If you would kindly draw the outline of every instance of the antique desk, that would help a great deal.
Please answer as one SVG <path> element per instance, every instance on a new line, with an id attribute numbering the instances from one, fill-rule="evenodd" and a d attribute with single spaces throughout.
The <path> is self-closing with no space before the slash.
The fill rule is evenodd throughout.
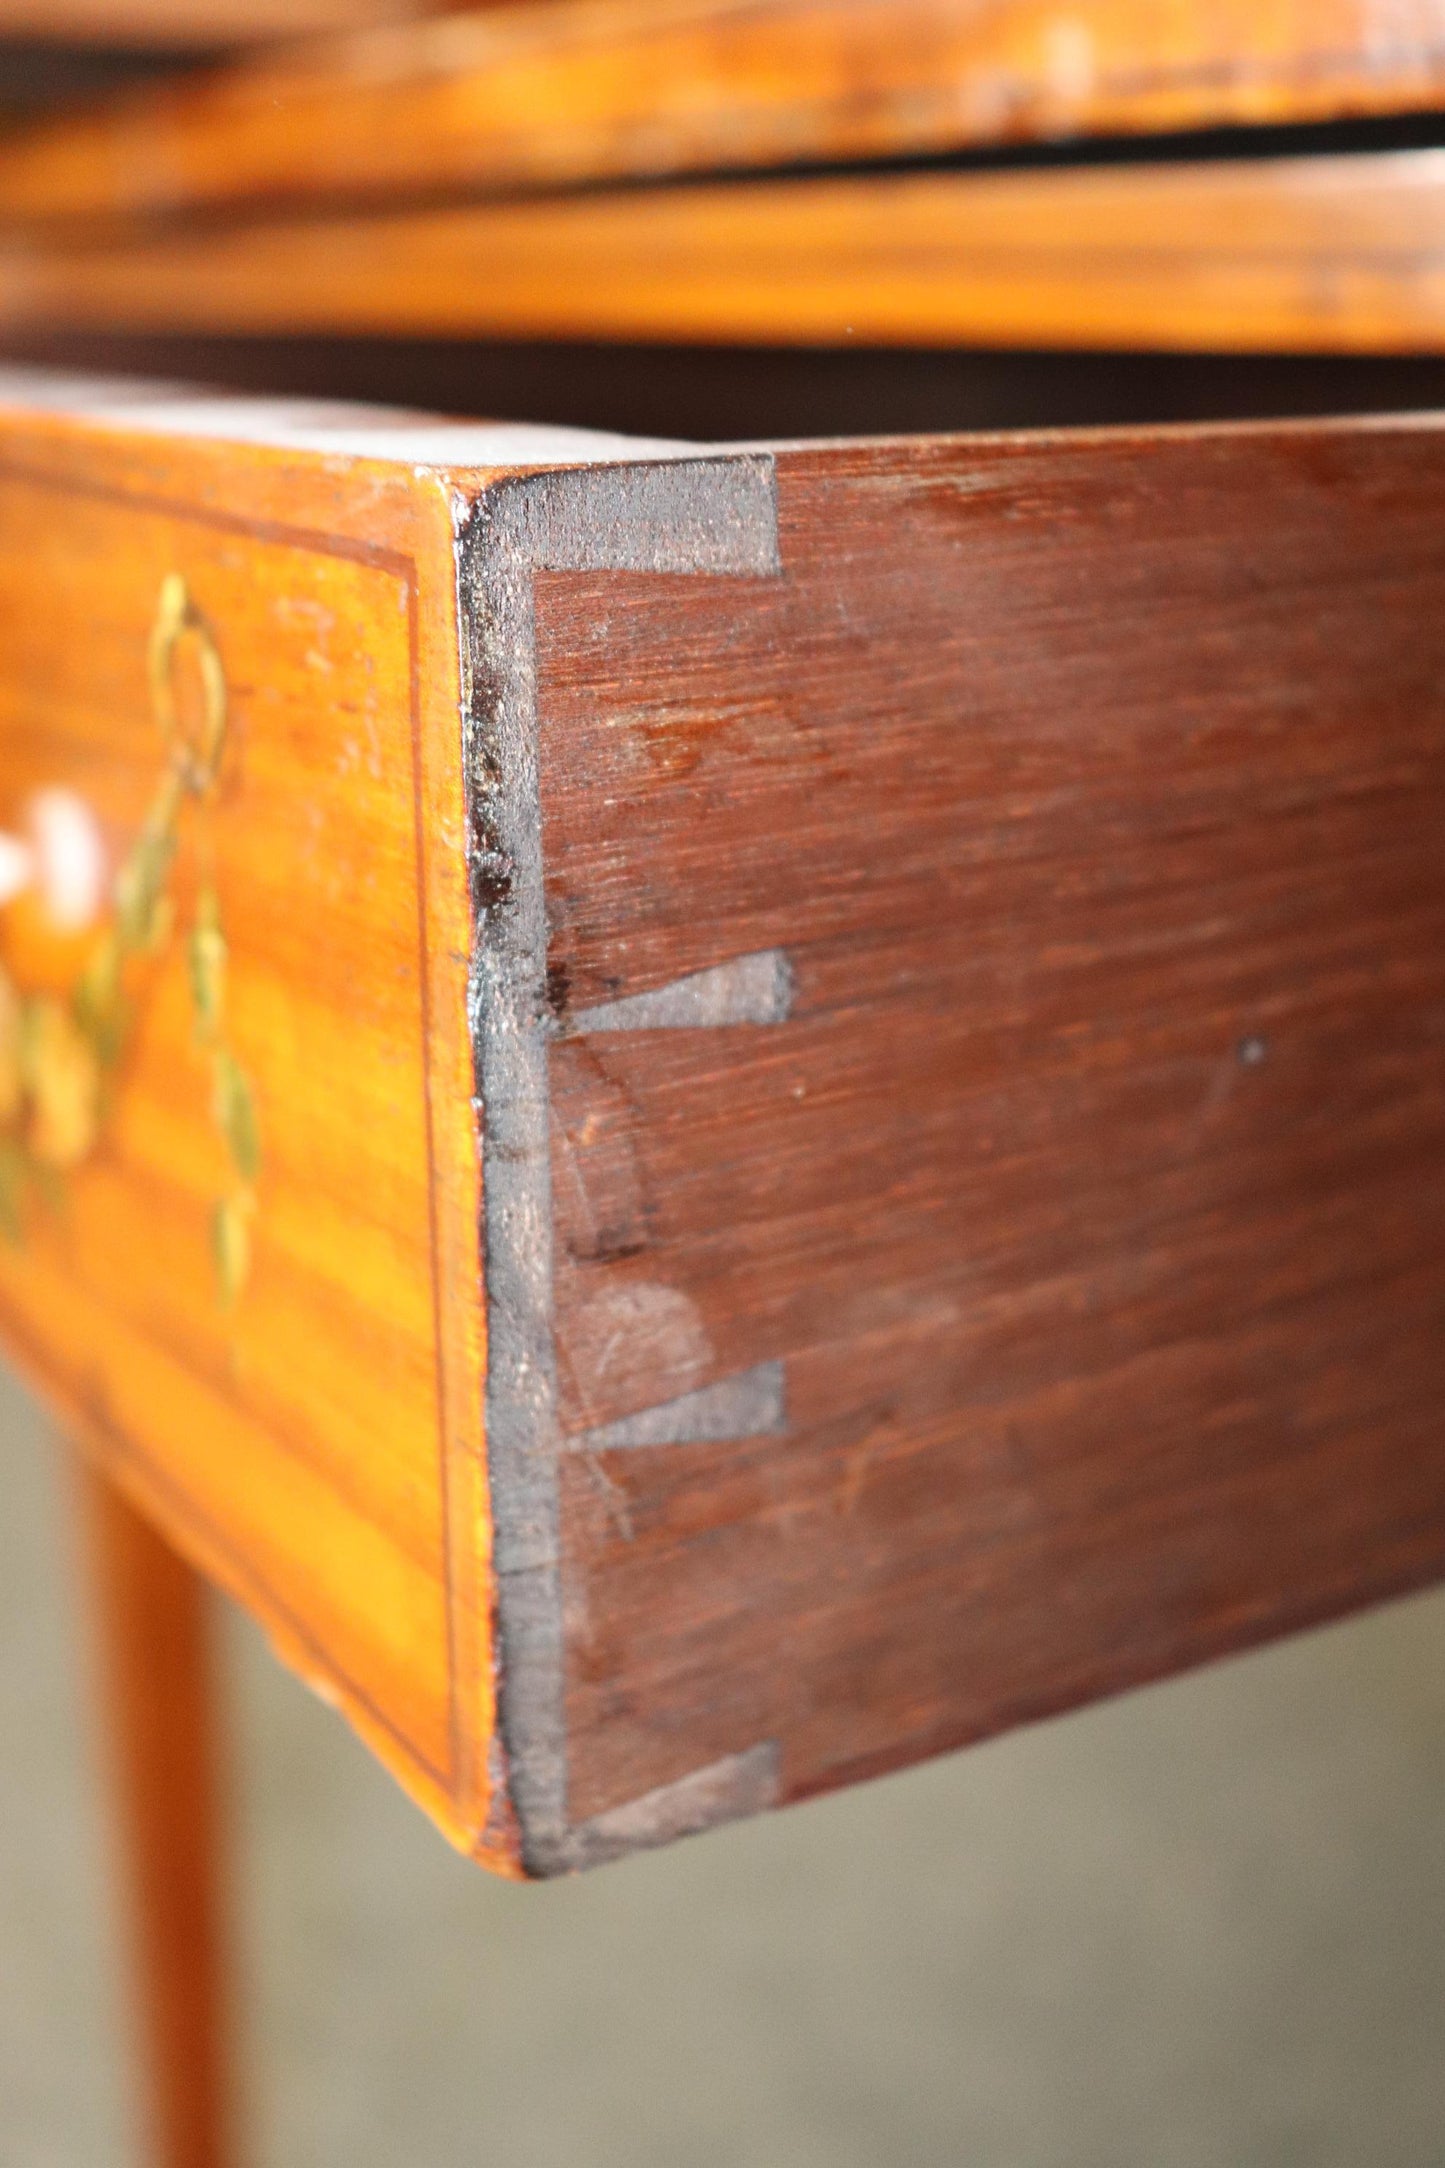
<path id="1" fill-rule="evenodd" d="M 248 1606 L 455 1843 L 504 1873 L 563 1873 L 886 1770 L 1425 1582 L 1445 1569 L 1445 423 L 1417 415 L 716 444 L 641 425 L 629 434 L 406 412 L 407 342 L 426 337 L 1426 354 L 1445 342 L 1445 154 L 1428 137 L 1445 74 L 1445 10 L 1305 9 L 624 0 L 588 8 L 538 5 L 390 28 L 128 92 L 0 144 L 0 802 L 0 1338 L 82 1448 L 154 2070 L 156 2159 L 174 2168 L 227 2159 L 202 1573 Z M 212 374 L 285 381 L 290 338 L 394 340 L 395 404 L 237 397 L 27 365 L 206 336 Z"/>

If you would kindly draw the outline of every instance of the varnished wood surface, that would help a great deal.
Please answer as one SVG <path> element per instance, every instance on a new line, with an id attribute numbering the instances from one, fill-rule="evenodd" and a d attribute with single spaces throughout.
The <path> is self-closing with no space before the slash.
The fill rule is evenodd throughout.
<path id="1" fill-rule="evenodd" d="M 141 96 L 0 149 L 0 216 L 39 218 L 175 213 L 210 205 L 507 190 L 712 170 L 940 153 L 1004 142 L 1408 112 L 1437 106 L 1445 95 L 1445 9 L 1438 0 L 1407 0 L 1383 13 L 1371 0 L 1197 0 L 1164 7 L 1137 0 L 632 0 L 531 0 L 526 4 L 344 41 Z"/>
<path id="2" fill-rule="evenodd" d="M 778 180 L 603 192 L 376 217 L 242 223 L 82 249 L 31 238 L 0 246 L 0 327 L 270 333 L 308 332 L 831 345 L 872 344 L 1408 353 L 1445 345 L 1445 150 L 1233 162 Z"/>
<path id="3" fill-rule="evenodd" d="M 227 411 L 93 401 L 93 420 L 27 411 L 13 389 L 0 432 L 0 823 L 16 828 L 36 788 L 73 786 L 100 816 L 112 877 L 134 846 L 168 763 L 148 665 L 163 584 L 179 575 L 210 630 L 228 689 L 227 739 L 215 790 L 183 806 L 169 886 L 174 918 L 158 952 L 129 967 L 133 1031 L 92 1149 L 76 1166 L 45 1167 L 11 1199 L 22 1239 L 0 1245 L 0 1312 L 9 1349 L 174 1541 L 258 1613 L 295 1663 L 343 1706 L 407 1784 L 467 1842 L 485 1819 L 489 1713 L 484 1500 L 479 1494 L 481 1315 L 475 1276 L 476 1164 L 464 1006 L 466 911 L 455 734 L 457 671 L 450 507 L 441 484 L 404 466 L 251 444 L 224 440 Z M 220 902 L 228 1038 L 253 1094 L 259 1142 L 245 1287 L 228 1305 L 213 1257 L 213 1213 L 234 1178 L 217 1122 L 214 1063 L 197 1021 L 189 938 L 203 884 Z M 0 953 L 15 985 L 69 999 L 89 941 L 37 942 L 22 904 L 0 922 Z"/>
<path id="4" fill-rule="evenodd" d="M 225 1818 L 220 1797 L 220 1747 L 208 1588 L 100 1473 L 83 1463 L 77 1470 L 100 1720 L 108 1736 L 106 1761 L 113 1802 L 111 1841 L 127 1929 L 126 2004 L 140 2049 L 147 2168 L 234 2168 Z"/>
<path id="5" fill-rule="evenodd" d="M 1441 610 L 1441 433 L 1409 426 L 805 449 L 778 455 L 779 578 L 728 582 L 553 573 L 537 582 L 540 774 L 553 995 L 567 1030 L 550 1057 L 569 1806 L 581 1820 L 776 1741 L 779 1797 L 796 1797 L 1414 1584 L 1445 1567 L 1445 1466 L 1437 1415 L 1445 1368 L 1445 617 Z M 587 1026 L 588 1011 L 739 955 L 784 954 L 794 990 L 787 1020 L 704 1029 Z M 609 1442 L 621 1418 L 781 1363 L 782 1423 L 674 1443 Z"/>
<path id="6" fill-rule="evenodd" d="M 0 16 L 0 36 L 89 45 L 116 50 L 158 48 L 178 55 L 189 50 L 241 46 L 398 20 L 422 11 L 403 0 L 7 0 Z"/>
<path id="7" fill-rule="evenodd" d="M 2 1336 L 136 1505 L 255 1612 L 455 1839 L 498 1868 L 558 1873 L 894 1766 L 1422 1583 L 1445 1571 L 1445 1469 L 1434 1416 L 1445 1380 L 1445 619 L 1440 610 L 1445 435 L 1433 420 L 704 449 L 389 418 L 54 391 L 12 384 L 0 448 L 0 826 L 46 781 L 83 789 L 125 864 L 163 747 L 146 659 L 158 593 L 181 574 L 229 684 L 228 760 L 181 837 L 171 935 L 133 969 L 138 1021 L 95 1147 L 24 1192 L 19 1245 L 0 1250 Z M 226 931 L 226 1027 L 260 1113 L 250 1275 L 222 1302 L 205 1234 L 225 1165 L 184 931 L 209 884 Z M 0 917 L 5 967 L 34 1000 L 73 967 L 13 904 Z"/>

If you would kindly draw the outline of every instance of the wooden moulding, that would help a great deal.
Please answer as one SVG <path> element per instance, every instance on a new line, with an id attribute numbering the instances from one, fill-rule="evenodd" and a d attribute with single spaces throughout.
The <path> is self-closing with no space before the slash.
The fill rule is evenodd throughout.
<path id="1" fill-rule="evenodd" d="M 5 30 L 7 37 L 55 44 L 92 45 L 111 50 L 154 48 L 172 56 L 188 50 L 210 53 L 220 48 L 344 30 L 352 32 L 376 23 L 393 23 L 417 11 L 404 0 L 5 0 Z"/>
<path id="2" fill-rule="evenodd" d="M 846 344 L 1419 353 L 1445 346 L 1445 260 L 1441 253 L 1445 150 L 1214 163 L 774 180 L 603 192 L 381 216 L 229 224 L 85 248 L 19 237 L 0 247 L 0 327 L 168 332 L 377 334 L 841 346 Z"/>
<path id="3" fill-rule="evenodd" d="M 81 787 L 128 863 L 157 757 L 145 656 L 154 592 L 178 574 L 226 670 L 230 761 L 176 851 L 173 935 L 133 962 L 134 1023 L 93 1152 L 22 1199 L 21 1247 L 0 1256 L 5 1339 L 138 1503 L 261 1617 L 451 1834 L 493 1867 L 550 1875 L 882 1771 L 1428 1581 L 1445 1569 L 1445 1469 L 1436 1414 L 1445 1368 L 1445 620 L 1438 603 L 1445 432 L 1426 420 L 714 450 L 231 402 L 116 396 L 12 379 L 4 428 L 0 821 L 42 781 Z M 226 1172 L 181 940 L 209 883 L 224 927 L 226 1042 L 253 1085 L 261 1140 L 245 1281 L 226 1306 L 207 1260 L 206 1217 Z M 9 906 L 0 930 L 12 980 L 33 1000 L 44 956 Z"/>
<path id="4" fill-rule="evenodd" d="M 1286 0 L 1078 0 L 1066 9 L 1048 0 L 604 0 L 531 0 L 527 3 L 345 39 L 143 94 L 0 147 L 0 209 L 11 219 L 130 217 L 254 203 L 319 206 L 329 200 L 492 192 L 689 173 L 941 153 L 1007 142 L 1431 110 L 1445 95 L 1445 8 L 1434 0 Z"/>

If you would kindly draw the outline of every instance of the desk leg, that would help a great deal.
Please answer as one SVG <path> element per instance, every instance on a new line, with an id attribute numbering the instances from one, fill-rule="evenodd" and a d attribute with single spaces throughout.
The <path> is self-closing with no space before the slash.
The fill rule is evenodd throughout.
<path id="1" fill-rule="evenodd" d="M 146 2168 L 230 2168 L 222 1966 L 221 1891 L 209 1593 L 205 1585 L 103 1476 L 82 1462 L 80 1477 L 100 1688 L 109 1754 L 117 1860 L 123 1875 L 137 2040 L 143 2057 L 151 2147 Z"/>

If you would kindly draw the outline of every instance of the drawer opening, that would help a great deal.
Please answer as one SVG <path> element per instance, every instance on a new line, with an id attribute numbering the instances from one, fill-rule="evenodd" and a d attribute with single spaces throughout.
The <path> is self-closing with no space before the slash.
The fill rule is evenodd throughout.
<path id="1" fill-rule="evenodd" d="M 345 399 L 477 416 L 715 442 L 1236 420 L 1431 410 L 1445 404 L 1445 356 L 981 350 L 816 349 L 329 337 L 274 338 L 141 336 L 115 333 L 9 335 L 0 348 L 3 358 L 79 370 L 172 379 L 257 394 Z"/>

